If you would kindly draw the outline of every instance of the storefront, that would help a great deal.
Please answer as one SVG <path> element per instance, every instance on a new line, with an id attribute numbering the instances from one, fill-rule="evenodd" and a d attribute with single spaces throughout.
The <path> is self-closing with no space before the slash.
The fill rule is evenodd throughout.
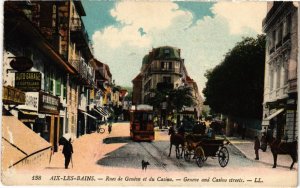
<path id="1" fill-rule="evenodd" d="M 267 108 L 269 109 L 268 113 L 266 113 L 262 122 L 262 130 L 264 131 L 268 131 L 272 132 L 274 138 L 281 139 L 289 142 L 295 140 L 297 136 L 297 129 L 298 131 L 297 124 L 297 97 L 293 97 L 289 96 L 291 97 L 285 99 L 267 103 Z"/>
<path id="2" fill-rule="evenodd" d="M 97 118 L 93 115 L 84 111 L 78 110 L 78 120 L 77 133 L 77 137 L 78 137 L 87 133 L 90 133 L 91 131 L 91 125 L 94 125 L 96 122 Z"/>
<path id="3" fill-rule="evenodd" d="M 42 134 L 42 128 L 41 126 L 36 124 L 36 120 L 38 117 L 38 104 L 39 92 L 26 92 L 25 95 L 25 103 L 24 105 L 20 105 L 17 107 L 19 111 L 18 114 L 18 119 L 22 122 L 29 128 L 33 130 L 35 132 L 40 135 Z"/>
<path id="4" fill-rule="evenodd" d="M 42 133 L 43 138 L 47 140 L 51 145 L 54 149 L 54 152 L 56 152 L 58 147 L 58 141 L 61 134 L 60 133 L 61 127 L 60 129 L 61 123 L 60 114 L 59 116 L 60 110 L 59 106 L 60 104 L 60 99 L 57 97 L 43 92 L 39 92 L 39 104 L 38 111 L 39 115 L 38 122 L 36 123 L 42 124 L 43 128 L 43 135 Z"/>

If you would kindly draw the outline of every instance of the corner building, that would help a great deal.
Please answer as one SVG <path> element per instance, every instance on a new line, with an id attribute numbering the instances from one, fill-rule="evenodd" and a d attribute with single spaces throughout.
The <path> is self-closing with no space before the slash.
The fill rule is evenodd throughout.
<path id="1" fill-rule="evenodd" d="M 265 73 L 264 87 L 263 118 L 262 124 L 263 130 L 268 130 L 273 133 L 273 136 L 279 139 L 290 141 L 296 140 L 298 134 L 297 109 L 297 78 L 298 56 L 298 8 L 294 4 L 299 2 L 283 2 L 279 1 L 277 2 L 267 2 L 267 9 L 268 11 L 266 17 L 263 21 L 263 29 L 266 34 L 267 38 L 266 52 Z"/>
<path id="2" fill-rule="evenodd" d="M 197 84 L 194 80 L 190 78 L 186 69 L 184 59 L 181 58 L 181 49 L 175 47 L 167 46 L 161 46 L 163 47 L 154 48 L 148 54 L 144 56 L 140 73 L 132 80 L 133 86 L 133 98 L 132 105 L 141 104 L 147 104 L 149 100 L 154 94 L 150 92 L 153 89 L 161 90 L 163 88 L 175 89 L 183 86 L 187 86 L 192 88 L 192 93 L 195 98 L 196 105 L 191 107 L 187 107 L 186 110 L 190 110 L 190 113 L 195 116 L 199 116 L 202 108 L 202 99 L 199 94 Z"/>

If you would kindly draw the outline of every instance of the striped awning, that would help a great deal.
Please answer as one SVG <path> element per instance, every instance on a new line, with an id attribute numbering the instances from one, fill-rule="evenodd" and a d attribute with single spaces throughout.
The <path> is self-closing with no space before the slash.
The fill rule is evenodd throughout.
<path id="1" fill-rule="evenodd" d="M 102 114 L 104 115 L 102 116 L 110 116 L 110 112 L 104 107 L 98 107 L 97 110 Z"/>
<path id="2" fill-rule="evenodd" d="M 280 108 L 282 109 L 278 109 L 278 110 L 267 117 L 263 119 L 262 124 L 263 125 L 269 125 L 269 121 L 284 111 L 284 108 Z"/>
<path id="3" fill-rule="evenodd" d="M 102 116 L 106 116 L 105 115 L 104 113 L 99 111 L 98 109 L 94 108 L 93 110 L 98 113 Z"/>
<path id="4" fill-rule="evenodd" d="M 98 119 L 97 118 L 85 112 L 81 112 L 84 114 L 94 119 Z"/>

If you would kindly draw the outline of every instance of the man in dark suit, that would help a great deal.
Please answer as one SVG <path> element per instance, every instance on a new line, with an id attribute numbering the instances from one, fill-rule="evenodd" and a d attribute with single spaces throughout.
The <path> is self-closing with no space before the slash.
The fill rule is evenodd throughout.
<path id="1" fill-rule="evenodd" d="M 69 141 L 67 141 L 64 145 L 62 153 L 64 154 L 65 160 L 65 169 L 67 169 L 70 161 L 72 157 L 73 149 L 71 142 L 71 138 L 70 137 Z"/>
<path id="2" fill-rule="evenodd" d="M 255 136 L 254 148 L 256 157 L 255 160 L 259 160 L 259 156 L 260 142 L 257 136 Z"/>

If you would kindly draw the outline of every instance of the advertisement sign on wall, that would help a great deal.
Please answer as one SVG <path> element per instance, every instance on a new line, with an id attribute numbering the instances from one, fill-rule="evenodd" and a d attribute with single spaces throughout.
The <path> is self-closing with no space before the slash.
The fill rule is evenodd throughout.
<path id="1" fill-rule="evenodd" d="M 41 73 L 39 72 L 16 72 L 15 75 L 15 87 L 23 91 L 40 91 L 41 89 Z"/>
<path id="2" fill-rule="evenodd" d="M 59 97 L 54 96 L 43 92 L 39 92 L 39 108 L 38 112 L 40 113 L 49 114 L 53 114 L 58 115 L 59 113 L 59 107 L 60 101 Z"/>
<path id="3" fill-rule="evenodd" d="M 37 113 L 38 109 L 39 96 L 39 92 L 26 92 L 25 95 L 26 99 L 25 100 L 25 105 L 19 105 L 18 108 L 19 109 L 29 110 L 36 111 Z"/>

